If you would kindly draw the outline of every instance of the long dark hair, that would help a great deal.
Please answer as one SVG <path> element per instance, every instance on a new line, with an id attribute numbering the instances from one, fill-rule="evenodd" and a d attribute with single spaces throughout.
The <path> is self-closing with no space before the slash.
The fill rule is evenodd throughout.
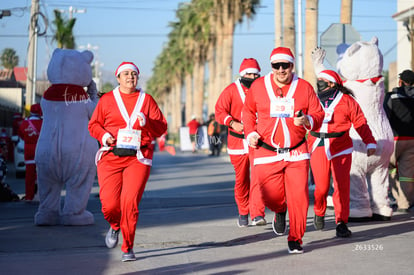
<path id="1" fill-rule="evenodd" d="M 335 88 L 340 91 L 344 94 L 348 94 L 354 97 L 354 95 L 352 91 L 353 90 L 351 90 L 348 88 L 340 84 L 336 83 L 335 84 Z"/>

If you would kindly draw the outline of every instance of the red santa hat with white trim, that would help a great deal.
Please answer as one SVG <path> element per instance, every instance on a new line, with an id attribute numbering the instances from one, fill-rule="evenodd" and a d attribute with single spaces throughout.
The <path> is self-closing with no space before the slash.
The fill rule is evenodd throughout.
<path id="1" fill-rule="evenodd" d="M 341 86 L 343 85 L 343 83 L 341 77 L 335 71 L 329 70 L 323 70 L 317 74 L 317 78 L 323 78 L 331 82 L 336 83 Z"/>
<path id="2" fill-rule="evenodd" d="M 118 67 L 115 72 L 115 76 L 118 77 L 119 74 L 123 71 L 129 69 L 135 71 L 139 76 L 139 72 L 140 73 L 138 68 L 134 63 L 130 62 L 122 62 Z"/>
<path id="3" fill-rule="evenodd" d="M 239 73 L 241 77 L 248 73 L 259 74 L 261 70 L 259 65 L 256 59 L 252 58 L 245 58 L 242 62 L 240 66 Z"/>
<path id="4" fill-rule="evenodd" d="M 37 115 L 42 116 L 42 112 L 41 105 L 38 103 L 34 103 L 36 104 L 31 105 L 30 110 L 31 115 Z"/>
<path id="5" fill-rule="evenodd" d="M 283 47 L 278 47 L 274 49 L 273 50 L 270 56 L 270 61 L 271 63 L 275 63 L 278 61 L 287 61 L 291 63 L 294 63 L 295 59 L 293 54 L 289 48 Z"/>

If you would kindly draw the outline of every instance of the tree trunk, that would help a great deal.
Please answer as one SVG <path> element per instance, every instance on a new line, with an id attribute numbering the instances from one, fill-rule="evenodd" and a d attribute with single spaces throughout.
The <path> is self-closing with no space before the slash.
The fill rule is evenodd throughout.
<path id="1" fill-rule="evenodd" d="M 283 25 L 282 6 L 282 0 L 274 0 L 274 15 L 275 35 L 275 42 L 274 44 L 275 48 L 278 47 L 283 46 L 283 36 L 282 29 Z"/>
<path id="2" fill-rule="evenodd" d="M 233 68 L 232 70 L 233 58 L 233 38 L 235 23 L 235 16 L 229 6 L 230 4 L 226 5 L 223 12 L 224 36 L 223 50 L 224 70 L 224 81 L 222 84 L 222 89 L 232 81 L 232 76 Z"/>
<path id="3" fill-rule="evenodd" d="M 341 0 L 341 10 L 340 23 L 345 24 L 352 24 L 352 0 Z"/>
<path id="4" fill-rule="evenodd" d="M 193 81 L 191 73 L 187 72 L 186 71 L 185 78 L 185 89 L 186 93 L 185 94 L 185 118 L 184 118 L 186 123 L 188 122 L 193 114 L 193 106 L 194 108 L 193 101 L 193 86 L 192 81 Z"/>
<path id="5" fill-rule="evenodd" d="M 318 0 L 306 0 L 305 27 L 305 40 L 304 63 L 304 79 L 311 83 L 314 88 L 316 87 L 316 78 L 312 60 L 312 52 L 318 44 Z"/>
<path id="6" fill-rule="evenodd" d="M 197 118 L 198 119 L 203 119 L 203 115 L 204 93 L 204 82 L 203 84 L 205 68 L 204 67 L 204 63 L 199 60 L 196 60 L 194 66 L 194 96 L 193 100 L 194 104 L 194 108 L 193 112 Z"/>
<path id="7" fill-rule="evenodd" d="M 294 9 L 295 7 L 294 0 L 285 0 L 284 3 L 284 28 L 283 26 L 284 32 L 284 36 L 283 34 L 284 42 L 284 47 L 286 47 L 290 48 L 293 54 L 295 55 L 296 50 L 295 45 L 296 45 L 295 32 L 295 13 Z"/>
<path id="8" fill-rule="evenodd" d="M 175 85 L 175 103 L 174 107 L 175 111 L 175 126 L 178 132 L 180 127 L 182 126 L 182 104 L 181 100 L 182 96 L 182 84 L 181 77 L 179 77 L 178 79 L 177 77 L 177 82 Z"/>
<path id="9" fill-rule="evenodd" d="M 208 72 L 209 77 L 207 89 L 208 93 L 208 109 L 207 114 L 210 114 L 214 112 L 216 102 L 220 93 L 220 92 L 216 87 L 215 74 L 216 76 L 216 65 L 214 57 L 214 49 L 211 45 L 209 48 L 207 56 Z"/>

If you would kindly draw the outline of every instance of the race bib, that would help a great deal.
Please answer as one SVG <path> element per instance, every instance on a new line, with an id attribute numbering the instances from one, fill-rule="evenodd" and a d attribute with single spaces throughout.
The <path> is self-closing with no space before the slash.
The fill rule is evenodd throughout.
<path id="1" fill-rule="evenodd" d="M 270 116 L 273 117 L 293 117 L 294 115 L 294 99 L 290 98 L 277 98 L 271 101 L 270 112 Z"/>
<path id="2" fill-rule="evenodd" d="M 117 138 L 117 142 L 116 146 L 119 148 L 123 148 L 130 149 L 139 150 L 141 141 L 141 132 L 140 130 L 126 129 L 119 129 Z"/>
<path id="3" fill-rule="evenodd" d="M 325 116 L 323 122 L 325 122 L 326 123 L 331 121 L 332 119 L 333 114 L 333 110 L 326 109 L 324 110 L 325 112 Z"/>

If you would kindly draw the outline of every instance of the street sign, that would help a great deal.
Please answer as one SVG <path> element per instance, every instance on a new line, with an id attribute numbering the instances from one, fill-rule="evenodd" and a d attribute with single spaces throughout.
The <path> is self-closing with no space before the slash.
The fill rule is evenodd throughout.
<path id="1" fill-rule="evenodd" d="M 360 35 L 350 24 L 332 23 L 321 35 L 320 40 L 320 44 L 322 48 L 326 50 L 326 61 L 332 66 L 336 68 L 336 64 L 339 56 L 337 50 L 343 53 L 345 48 L 353 43 L 362 40 Z"/>

